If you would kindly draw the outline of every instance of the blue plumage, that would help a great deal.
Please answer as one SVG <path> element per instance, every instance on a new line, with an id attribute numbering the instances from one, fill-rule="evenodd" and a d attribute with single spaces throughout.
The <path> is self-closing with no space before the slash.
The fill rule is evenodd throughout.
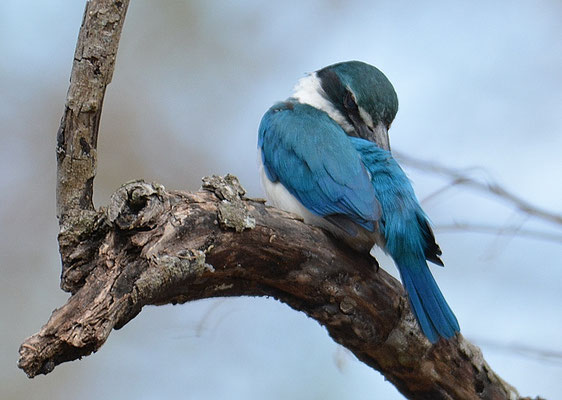
<path id="1" fill-rule="evenodd" d="M 349 138 L 360 155 L 371 176 L 371 180 L 382 208 L 382 215 L 380 227 L 386 242 L 385 250 L 394 260 L 399 270 L 402 281 L 408 293 L 413 310 L 423 331 L 431 342 L 438 341 L 439 336 L 449 338 L 460 330 L 457 320 L 444 298 L 428 267 L 425 254 L 432 248 L 437 248 L 437 254 L 433 254 L 436 262 L 442 264 L 438 257 L 441 253 L 431 234 L 431 240 L 427 240 L 428 221 L 416 198 L 414 191 L 406 175 L 388 151 L 381 149 L 371 142 L 358 138 Z"/>
<path id="2" fill-rule="evenodd" d="M 431 342 L 436 342 L 440 337 L 451 338 L 460 330 L 456 318 L 446 302 L 429 270 L 426 259 L 442 266 L 441 254 L 426 216 L 418 202 L 408 178 L 388 150 L 387 131 L 397 111 L 398 101 L 392 85 L 378 69 L 367 64 L 353 61 L 327 67 L 302 79 L 296 87 L 293 97 L 270 108 L 264 116 L 259 127 L 258 147 L 261 153 L 262 179 L 267 195 L 278 207 L 301 214 L 306 221 L 327 229 L 357 250 L 368 251 L 375 243 L 381 246 L 395 261 L 415 315 L 423 332 Z"/>
<path id="3" fill-rule="evenodd" d="M 325 113 L 309 105 L 292 102 L 284 102 L 273 106 L 263 117 L 259 129 L 258 145 L 262 152 L 262 160 L 268 179 L 273 182 L 280 181 L 304 206 L 315 214 L 322 217 L 330 215 L 344 215 L 368 230 L 374 230 L 374 222 L 380 218 L 381 211 L 366 169 L 342 128 Z M 323 129 L 318 129 L 319 124 Z"/>

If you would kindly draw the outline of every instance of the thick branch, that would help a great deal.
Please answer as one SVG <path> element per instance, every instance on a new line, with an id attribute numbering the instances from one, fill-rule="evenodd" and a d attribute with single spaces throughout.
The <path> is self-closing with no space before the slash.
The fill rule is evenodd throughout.
<path id="1" fill-rule="evenodd" d="M 49 372 L 58 364 L 87 355 L 101 347 L 113 328 L 120 328 L 139 313 L 144 305 L 175 303 L 220 296 L 272 296 L 305 313 L 326 327 L 333 339 L 349 349 L 362 361 L 380 371 L 406 396 L 413 399 L 508 399 L 519 398 L 515 390 L 496 375 L 484 360 L 479 349 L 461 336 L 432 346 L 418 329 L 400 283 L 382 270 L 375 271 L 373 260 L 340 247 L 320 230 L 306 225 L 293 216 L 265 206 L 262 202 L 240 198 L 243 191 L 234 177 L 206 179 L 206 189 L 195 193 L 167 192 L 159 185 L 136 182 L 125 185 L 114 195 L 108 208 L 100 211 L 90 224 L 92 233 L 75 239 L 81 245 L 62 255 L 68 263 L 64 277 L 65 285 L 74 293 L 65 305 L 54 311 L 47 324 L 21 346 L 19 366 L 31 377 Z"/>
<path id="2" fill-rule="evenodd" d="M 64 112 L 57 135 L 57 214 L 62 229 L 66 224 L 66 218 L 72 215 L 77 217 L 94 210 L 92 199 L 93 184 L 96 168 L 96 153 L 98 132 L 105 90 L 112 78 L 119 40 L 129 0 L 91 0 L 87 2 L 75 52 L 69 88 Z M 67 225 L 74 225 L 74 221 L 70 221 Z"/>
<path id="3" fill-rule="evenodd" d="M 39 333 L 27 339 L 21 346 L 19 365 L 30 377 L 49 373 L 58 364 L 85 356 L 100 348 L 114 328 L 119 329 L 138 314 L 144 305 L 176 303 L 217 296 L 265 295 L 272 296 L 305 313 L 325 326 L 335 340 L 351 350 L 362 361 L 380 371 L 407 397 L 419 399 L 518 399 L 516 391 L 497 376 L 487 365 L 478 349 L 460 337 L 432 346 L 419 331 L 399 283 L 383 271 L 375 272 L 372 259 L 360 256 L 336 245 L 322 232 L 283 212 L 265 207 L 262 202 L 242 199 L 243 191 L 233 177 L 208 179 L 205 185 L 208 190 L 195 193 L 166 192 L 161 186 L 139 182 L 128 183 L 115 193 L 108 208 L 95 211 L 92 203 L 93 181 L 95 175 L 97 138 L 105 89 L 111 80 L 120 36 L 129 0 L 88 0 L 77 45 L 65 109 L 57 137 L 57 213 L 60 224 L 59 242 L 63 265 L 61 286 L 72 294 L 67 303 L 55 311 Z"/>

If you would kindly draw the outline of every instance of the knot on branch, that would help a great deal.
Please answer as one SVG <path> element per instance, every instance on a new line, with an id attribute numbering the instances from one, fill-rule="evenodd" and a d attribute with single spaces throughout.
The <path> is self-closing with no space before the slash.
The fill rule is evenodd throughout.
<path id="1" fill-rule="evenodd" d="M 86 276 L 90 273 L 94 266 L 91 261 L 98 250 L 99 246 L 109 229 L 106 216 L 103 212 L 89 211 L 83 211 L 79 212 L 72 212 L 66 215 L 65 223 L 60 225 L 60 229 L 58 237 L 59 246 L 62 262 L 62 269 L 60 286 L 63 291 L 74 293 L 84 284 Z"/>
<path id="2" fill-rule="evenodd" d="M 202 188 L 212 192 L 222 201 L 218 206 L 218 220 L 222 228 L 227 229 L 235 229 L 236 232 L 241 232 L 246 229 L 251 229 L 255 228 L 255 220 L 250 214 L 245 202 L 242 200 L 245 194 L 245 190 L 239 182 L 237 177 L 229 174 L 224 177 L 214 175 L 210 177 L 204 177 Z"/>
<path id="3" fill-rule="evenodd" d="M 111 197 L 110 204 L 107 211 L 109 222 L 116 225 L 119 229 L 123 230 L 144 229 L 148 230 L 154 227 L 156 222 L 156 218 L 162 211 L 164 207 L 163 200 L 164 186 L 154 183 L 147 183 L 142 180 L 137 180 L 122 185 Z"/>

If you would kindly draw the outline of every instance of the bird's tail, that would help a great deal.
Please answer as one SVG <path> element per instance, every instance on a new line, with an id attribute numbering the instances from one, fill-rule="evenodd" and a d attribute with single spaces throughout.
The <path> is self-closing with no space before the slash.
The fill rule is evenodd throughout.
<path id="1" fill-rule="evenodd" d="M 430 341 L 434 343 L 441 337 L 450 338 L 460 331 L 458 321 L 444 298 L 431 273 L 425 259 L 420 256 L 406 256 L 395 260 L 399 270 L 403 284 L 408 294 L 412 309 L 423 332 Z"/>

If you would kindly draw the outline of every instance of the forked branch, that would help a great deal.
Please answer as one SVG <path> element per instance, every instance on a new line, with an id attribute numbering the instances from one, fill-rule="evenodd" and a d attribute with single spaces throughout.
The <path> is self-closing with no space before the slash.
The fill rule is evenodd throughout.
<path id="1" fill-rule="evenodd" d="M 173 304 L 217 296 L 272 296 L 305 313 L 324 325 L 334 340 L 351 350 L 360 360 L 380 371 L 407 397 L 413 399 L 519 399 L 517 392 L 494 373 L 484 360 L 479 349 L 460 336 L 432 346 L 418 329 L 399 282 L 382 270 L 376 272 L 373 259 L 340 247 L 320 230 L 306 225 L 293 216 L 265 206 L 262 202 L 244 198 L 244 191 L 233 176 L 207 178 L 203 190 L 193 193 L 165 191 L 161 186 L 140 181 L 126 184 L 114 194 L 108 207 L 95 211 L 92 201 L 93 180 L 95 175 L 97 138 L 105 89 L 111 80 L 120 36 L 129 0 L 89 0 L 87 4 L 77 46 L 65 110 L 57 137 L 57 213 L 60 224 L 59 244 L 63 267 L 61 287 L 73 294 L 64 306 L 54 311 L 40 332 L 27 339 L 20 348 L 19 366 L 31 377 L 51 372 L 56 365 L 88 355 L 101 347 L 113 329 L 119 329 L 138 314 L 145 305 Z"/>
<path id="2" fill-rule="evenodd" d="M 167 192 L 159 185 L 136 182 L 125 185 L 114 195 L 108 208 L 99 212 L 90 226 L 95 226 L 91 235 L 83 236 L 79 245 L 62 257 L 67 261 L 63 283 L 73 294 L 66 305 L 56 310 L 41 331 L 27 340 L 21 347 L 20 367 L 30 376 L 49 372 L 59 363 L 79 358 L 99 349 L 113 328 L 120 328 L 139 313 L 144 305 L 178 303 L 218 296 L 271 296 L 308 315 L 324 325 L 334 340 L 349 349 L 362 361 L 383 373 L 403 394 L 412 399 L 518 399 L 516 391 L 497 376 L 485 362 L 479 349 L 461 336 L 432 346 L 418 329 L 399 282 L 382 270 L 376 272 L 372 259 L 340 247 L 319 229 L 307 225 L 291 215 L 266 206 L 261 202 L 243 198 L 243 190 L 233 176 L 207 178 L 203 190 L 195 193 Z"/>

